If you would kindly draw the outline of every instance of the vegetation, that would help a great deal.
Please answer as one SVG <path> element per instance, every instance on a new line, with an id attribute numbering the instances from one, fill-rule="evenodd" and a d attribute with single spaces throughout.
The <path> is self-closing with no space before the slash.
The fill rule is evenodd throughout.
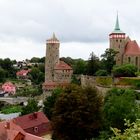
<path id="1" fill-rule="evenodd" d="M 35 112 L 37 112 L 39 110 L 38 103 L 35 99 L 29 99 L 28 102 L 27 106 L 25 106 L 22 108 L 21 115 L 24 115 L 29 114 Z"/>
<path id="2" fill-rule="evenodd" d="M 1 110 L 1 113 L 7 114 L 21 112 L 22 111 L 22 107 L 18 105 L 6 105 L 8 106 L 4 106 Z"/>
<path id="3" fill-rule="evenodd" d="M 52 118 L 53 130 L 54 130 L 53 137 L 63 140 L 82 140 L 89 139 L 98 135 L 98 132 L 101 126 L 101 117 L 102 97 L 100 97 L 96 90 L 88 87 L 84 89 L 78 86 L 71 86 L 64 91 L 64 93 L 61 93 L 56 102 L 55 105 Z"/>
<path id="4" fill-rule="evenodd" d="M 108 74 L 106 70 L 99 70 L 94 74 L 97 76 L 107 76 Z"/>
<path id="5" fill-rule="evenodd" d="M 116 64 L 115 59 L 115 57 L 118 52 L 117 52 L 112 49 L 106 49 L 105 53 L 101 55 L 102 59 L 102 64 L 105 70 L 108 70 L 106 71 L 110 74 L 114 65 Z"/>
<path id="6" fill-rule="evenodd" d="M 119 66 L 115 66 L 113 69 L 113 75 L 116 77 L 135 77 L 136 75 L 137 70 L 136 66 L 135 66 L 131 64 L 126 64 Z"/>
<path id="7" fill-rule="evenodd" d="M 58 97 L 62 91 L 62 89 L 55 89 L 52 93 L 52 95 L 48 97 L 47 96 L 44 102 L 44 106 L 43 111 L 50 120 L 51 120 L 52 116 L 53 109 L 56 101 Z"/>
<path id="8" fill-rule="evenodd" d="M 130 120 L 130 122 L 132 122 L 136 120 L 139 116 L 140 115 L 139 110 L 139 106 L 136 102 L 136 94 L 133 90 L 125 89 L 118 89 L 114 88 L 108 92 L 108 94 L 105 99 L 104 104 L 104 113 L 105 123 L 108 129 L 111 127 L 116 128 L 123 130 L 125 128 L 124 125 L 124 119 Z"/>
<path id="9" fill-rule="evenodd" d="M 96 77 L 96 81 L 97 85 L 102 86 L 107 86 L 108 87 L 112 86 L 113 80 L 112 82 L 112 77 L 106 77 L 102 76 L 104 77 Z"/>
<path id="10" fill-rule="evenodd" d="M 95 74 L 99 69 L 100 66 L 99 59 L 93 52 L 90 54 L 90 57 L 87 63 L 87 67 L 86 74 L 89 75 L 95 75 Z"/>
<path id="11" fill-rule="evenodd" d="M 137 118 L 136 122 L 130 123 L 129 119 L 127 122 L 125 119 L 125 124 L 124 125 L 128 127 L 125 129 L 123 133 L 119 129 L 115 128 L 112 129 L 115 135 L 116 136 L 112 136 L 109 140 L 139 140 L 140 138 L 140 120 L 138 119 Z"/>

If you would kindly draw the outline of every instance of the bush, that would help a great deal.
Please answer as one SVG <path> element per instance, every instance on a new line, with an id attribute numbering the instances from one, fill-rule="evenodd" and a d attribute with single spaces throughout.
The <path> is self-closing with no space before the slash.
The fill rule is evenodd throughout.
<path id="1" fill-rule="evenodd" d="M 94 74 L 97 76 L 107 76 L 108 74 L 106 70 L 99 70 Z"/>
<path id="2" fill-rule="evenodd" d="M 114 67 L 112 71 L 114 76 L 117 77 L 135 77 L 136 75 L 137 70 L 136 66 L 135 66 L 131 64 L 124 64 L 126 65 L 116 66 Z"/>
<path id="3" fill-rule="evenodd" d="M 113 81 L 112 82 L 112 77 L 96 77 L 96 81 L 97 85 L 104 86 L 111 86 Z"/>

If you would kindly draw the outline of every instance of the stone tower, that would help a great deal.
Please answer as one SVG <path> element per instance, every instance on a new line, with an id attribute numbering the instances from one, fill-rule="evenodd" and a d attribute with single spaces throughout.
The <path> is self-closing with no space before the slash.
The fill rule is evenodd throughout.
<path id="1" fill-rule="evenodd" d="M 54 69 L 55 65 L 59 63 L 59 48 L 60 44 L 59 40 L 55 37 L 55 35 L 54 33 L 52 38 L 47 40 L 46 45 L 46 53 L 45 68 L 45 81 L 54 81 Z"/>
<path id="2" fill-rule="evenodd" d="M 116 64 L 119 65 L 123 64 L 123 54 L 124 56 L 126 42 L 125 33 L 120 30 L 119 23 L 118 15 L 117 15 L 115 27 L 113 32 L 109 34 L 110 48 L 113 49 L 119 53 L 116 55 Z"/>

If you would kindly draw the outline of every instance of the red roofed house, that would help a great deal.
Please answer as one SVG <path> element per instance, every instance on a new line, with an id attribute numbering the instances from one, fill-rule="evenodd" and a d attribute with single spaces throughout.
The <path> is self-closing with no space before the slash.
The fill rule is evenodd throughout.
<path id="1" fill-rule="evenodd" d="M 21 70 L 16 73 L 17 78 L 21 78 L 24 79 L 28 78 L 28 73 L 31 71 L 29 70 Z"/>
<path id="2" fill-rule="evenodd" d="M 46 47 L 46 52 L 45 69 L 45 81 L 43 85 L 43 90 L 46 91 L 51 90 L 59 86 L 63 87 L 67 85 L 71 82 L 72 73 L 73 73 L 72 67 L 67 64 L 64 62 L 59 60 L 59 49 L 60 43 L 58 39 L 56 38 L 54 34 L 53 33 L 53 37 L 51 39 L 47 40 Z"/>
<path id="3" fill-rule="evenodd" d="M 6 121 L 0 122 L 0 140 L 46 140 L 42 138 L 28 133 L 24 131 L 21 127 L 14 122 L 14 120 L 10 120 L 12 121 Z"/>
<path id="4" fill-rule="evenodd" d="M 140 71 L 140 48 L 135 40 L 133 41 L 128 37 L 125 36 L 125 33 L 120 30 L 119 24 L 118 15 L 117 16 L 116 23 L 114 31 L 109 35 L 110 41 L 110 48 L 114 49 L 114 50 L 118 51 L 118 54 L 116 56 L 116 64 L 118 65 L 120 65 L 128 63 L 135 65 Z"/>
<path id="5" fill-rule="evenodd" d="M 16 86 L 10 82 L 7 82 L 2 85 L 2 89 L 5 93 L 14 94 L 16 93 Z"/>
<path id="6" fill-rule="evenodd" d="M 15 123 L 21 127 L 25 132 L 35 135 L 40 136 L 42 136 L 48 133 L 50 133 L 51 129 L 50 125 L 50 121 L 48 119 L 44 114 L 43 112 L 36 112 L 34 113 L 29 114 L 22 116 L 18 117 L 13 119 Z"/>

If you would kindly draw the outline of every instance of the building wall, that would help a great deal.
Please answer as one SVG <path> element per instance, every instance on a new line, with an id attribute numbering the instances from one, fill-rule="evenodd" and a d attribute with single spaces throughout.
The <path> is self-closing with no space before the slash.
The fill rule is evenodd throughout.
<path id="1" fill-rule="evenodd" d="M 122 38 L 110 38 L 110 48 L 113 49 L 118 52 L 115 59 L 116 59 L 116 64 L 119 65 L 123 64 L 123 55 L 125 50 L 126 40 Z"/>
<path id="2" fill-rule="evenodd" d="M 60 84 L 62 82 L 70 83 L 71 82 L 71 78 L 72 76 L 73 70 L 55 70 L 54 73 L 54 81 L 58 82 L 59 80 Z"/>

